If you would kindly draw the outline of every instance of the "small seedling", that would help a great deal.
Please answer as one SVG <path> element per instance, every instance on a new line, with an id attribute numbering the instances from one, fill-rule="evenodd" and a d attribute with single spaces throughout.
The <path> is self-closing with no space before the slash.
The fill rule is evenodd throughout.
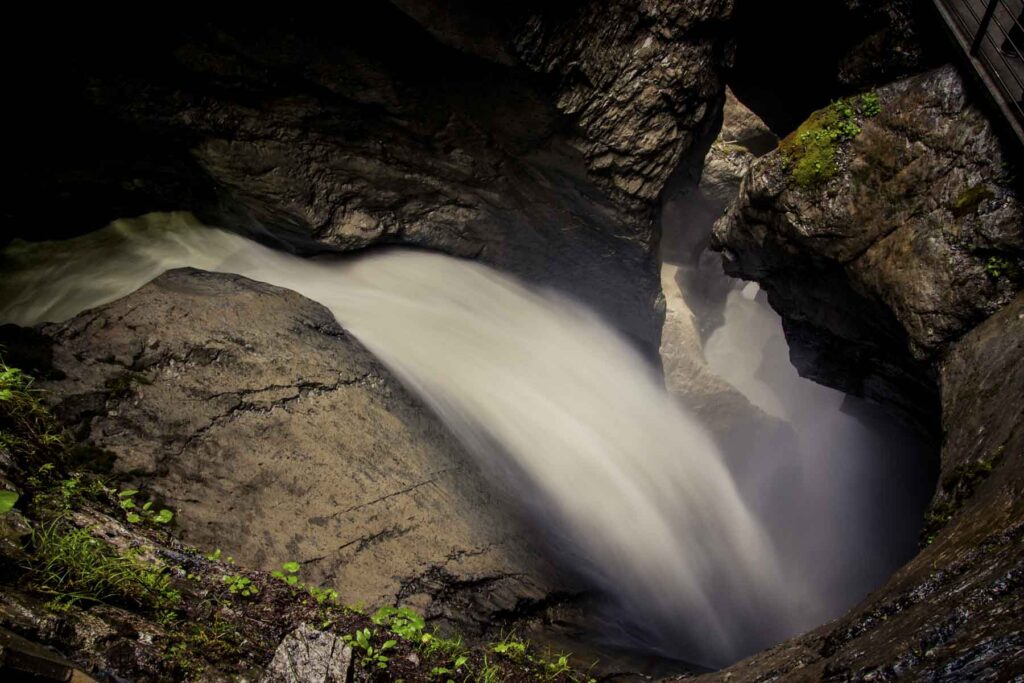
<path id="1" fill-rule="evenodd" d="M 232 575 L 223 575 L 222 581 L 227 584 L 230 592 L 243 597 L 252 597 L 259 593 L 259 588 L 247 577 L 237 574 Z"/>
<path id="2" fill-rule="evenodd" d="M 361 663 L 363 667 L 374 667 L 382 669 L 386 669 L 390 660 L 389 656 L 385 654 L 396 646 L 398 641 L 393 639 L 387 640 L 377 647 L 373 644 L 376 633 L 368 628 L 358 629 L 354 634 L 343 636 L 343 640 L 362 651 Z"/>
<path id="3" fill-rule="evenodd" d="M 528 646 L 526 642 L 516 639 L 514 633 L 508 635 L 501 641 L 492 645 L 492 651 L 513 661 L 517 662 L 523 660 L 527 653 Z"/>
<path id="4" fill-rule="evenodd" d="M 371 617 L 373 623 L 389 628 L 392 632 L 404 639 L 416 642 L 423 642 L 425 622 L 424 618 L 413 610 L 407 607 L 381 607 Z"/>
<path id="5" fill-rule="evenodd" d="M 340 595 L 332 588 L 322 588 L 313 586 L 309 586 L 308 590 L 311 596 L 320 605 L 321 605 L 327 602 L 336 603 Z"/>
<path id="6" fill-rule="evenodd" d="M 135 524 L 144 522 L 149 522 L 154 524 L 165 525 L 171 522 L 173 518 L 173 512 L 167 509 L 153 510 L 153 502 L 149 501 L 139 506 L 133 498 L 140 491 L 130 489 L 118 492 L 118 497 L 121 508 L 126 511 L 126 518 L 129 523 Z"/>
<path id="7" fill-rule="evenodd" d="M 293 561 L 283 563 L 281 570 L 276 570 L 272 572 L 272 576 L 281 580 L 290 586 L 298 585 L 299 581 L 297 574 L 300 569 L 300 563 Z"/>

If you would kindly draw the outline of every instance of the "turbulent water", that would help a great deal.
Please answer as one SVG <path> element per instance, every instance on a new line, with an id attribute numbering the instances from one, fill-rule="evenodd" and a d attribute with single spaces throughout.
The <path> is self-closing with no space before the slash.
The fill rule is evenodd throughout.
<path id="1" fill-rule="evenodd" d="M 806 600 L 799 586 L 785 580 L 767 537 L 744 503 L 716 447 L 700 424 L 665 393 L 660 378 L 626 341 L 583 307 L 556 295 L 527 288 L 515 280 L 476 263 L 419 251 L 397 250 L 342 260 L 314 261 L 276 252 L 234 234 L 199 225 L 185 214 L 153 214 L 141 219 L 118 221 L 102 231 L 67 242 L 12 244 L 5 254 L 5 275 L 0 293 L 0 320 L 26 325 L 67 319 L 80 311 L 126 295 L 166 270 L 185 266 L 238 274 L 296 291 L 321 303 L 443 419 L 489 472 L 507 474 L 502 481 L 533 513 L 544 517 L 567 560 L 615 597 L 634 619 L 627 631 L 670 653 L 713 665 L 727 662 L 812 624 L 800 618 Z"/>

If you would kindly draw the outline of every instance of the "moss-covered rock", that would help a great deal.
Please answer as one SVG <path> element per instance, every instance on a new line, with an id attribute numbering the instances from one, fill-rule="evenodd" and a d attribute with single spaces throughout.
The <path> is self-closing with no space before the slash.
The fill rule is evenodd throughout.
<path id="1" fill-rule="evenodd" d="M 867 93 L 861 96 L 834 102 L 828 107 L 813 113 L 798 129 L 782 140 L 779 146 L 779 153 L 783 166 L 790 174 L 794 183 L 801 188 L 810 188 L 830 180 L 839 172 L 839 155 L 843 144 L 857 137 L 861 133 L 860 120 L 878 115 L 881 110 L 880 100 L 876 93 Z"/>

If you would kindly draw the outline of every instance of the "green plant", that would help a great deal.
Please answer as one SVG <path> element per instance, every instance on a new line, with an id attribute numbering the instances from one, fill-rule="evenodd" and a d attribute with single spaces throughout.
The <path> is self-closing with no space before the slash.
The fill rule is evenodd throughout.
<path id="1" fill-rule="evenodd" d="M 423 644 L 425 621 L 423 617 L 408 607 L 388 607 L 379 608 L 371 617 L 373 623 L 389 628 L 392 632 L 404 639 Z"/>
<path id="2" fill-rule="evenodd" d="M 558 654 L 552 659 L 546 659 L 541 662 L 545 677 L 549 681 L 564 675 L 569 675 L 572 671 L 571 667 L 569 663 L 570 655 L 566 654 Z"/>
<path id="3" fill-rule="evenodd" d="M 491 663 L 486 653 L 483 658 L 483 666 L 476 675 L 475 680 L 476 683 L 499 683 L 501 680 L 501 668 L 496 664 Z"/>
<path id="4" fill-rule="evenodd" d="M 528 645 L 525 641 L 517 640 L 514 633 L 510 633 L 500 641 L 491 645 L 492 651 L 515 662 L 523 661 L 527 657 Z"/>
<path id="5" fill-rule="evenodd" d="M 318 605 L 322 605 L 326 603 L 335 603 L 338 601 L 339 595 L 333 588 L 328 588 L 309 586 L 307 590 Z"/>
<path id="6" fill-rule="evenodd" d="M 456 656 L 448 665 L 435 667 L 431 669 L 431 675 L 435 677 L 448 677 L 456 675 L 467 663 L 469 659 L 469 655 L 464 654 Z"/>
<path id="7" fill-rule="evenodd" d="M 63 519 L 59 518 L 35 531 L 33 541 L 35 547 L 31 569 L 41 589 L 56 596 L 53 602 L 70 605 L 83 600 L 97 602 L 128 602 L 143 607 L 166 609 L 174 606 L 180 601 L 180 595 L 171 585 L 170 577 L 165 568 L 143 561 L 136 552 L 121 553 L 108 544 L 93 536 L 87 529 L 69 528 Z"/>
<path id="8" fill-rule="evenodd" d="M 869 92 L 860 96 L 860 112 L 866 117 L 874 117 L 881 113 L 882 109 L 881 100 L 877 93 Z"/>
<path id="9" fill-rule="evenodd" d="M 59 424 L 50 412 L 39 400 L 37 391 L 32 388 L 32 378 L 17 368 L 11 367 L 0 361 L 0 445 L 5 446 L 24 460 L 45 456 L 47 460 L 57 459 L 64 446 L 64 434 Z"/>
<path id="10" fill-rule="evenodd" d="M 15 491 L 0 490 L 0 515 L 7 513 L 13 508 L 20 496 Z"/>
<path id="11" fill-rule="evenodd" d="M 388 639 L 378 646 L 373 645 L 377 633 L 368 628 L 359 629 L 353 634 L 343 636 L 343 640 L 362 652 L 361 657 L 361 665 L 365 668 L 374 666 L 381 669 L 386 669 L 390 660 L 389 656 L 385 654 L 396 646 L 398 641 L 393 639 Z"/>
<path id="12" fill-rule="evenodd" d="M 240 574 L 235 574 L 231 575 L 223 575 L 222 579 L 223 583 L 227 584 L 229 591 L 233 594 L 243 597 L 252 597 L 259 593 L 259 587 L 253 583 L 251 579 Z"/>
<path id="13" fill-rule="evenodd" d="M 272 572 L 272 576 L 281 580 L 291 586 L 297 585 L 299 581 L 297 575 L 300 569 L 300 564 L 294 561 L 284 562 L 281 570 L 276 570 Z"/>
<path id="14" fill-rule="evenodd" d="M 433 633 L 424 633 L 420 640 L 422 648 L 425 654 L 430 655 L 442 655 L 448 658 L 453 658 L 465 654 L 467 650 L 461 636 L 457 634 L 448 637 L 439 635 L 436 631 Z"/>
<path id="15" fill-rule="evenodd" d="M 988 258 L 985 265 L 986 273 L 992 278 L 997 279 L 1009 273 L 1013 268 L 1013 263 L 1009 260 L 1005 258 L 993 255 Z"/>
<path id="16" fill-rule="evenodd" d="M 148 501 L 140 506 L 134 501 L 134 495 L 140 494 L 138 490 L 131 489 L 118 492 L 118 497 L 121 508 L 126 511 L 126 518 L 129 523 L 138 523 L 147 522 L 160 525 L 165 525 L 171 522 L 173 518 L 173 512 L 167 509 L 161 509 L 157 512 L 153 510 L 153 501 Z"/>

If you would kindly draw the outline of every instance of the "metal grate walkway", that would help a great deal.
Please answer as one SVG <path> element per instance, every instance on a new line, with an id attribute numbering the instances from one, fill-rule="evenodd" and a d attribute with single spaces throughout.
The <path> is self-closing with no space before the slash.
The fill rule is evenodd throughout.
<path id="1" fill-rule="evenodd" d="M 986 87 L 1019 140 L 1024 144 L 1024 0 L 932 0 L 980 79 Z"/>

